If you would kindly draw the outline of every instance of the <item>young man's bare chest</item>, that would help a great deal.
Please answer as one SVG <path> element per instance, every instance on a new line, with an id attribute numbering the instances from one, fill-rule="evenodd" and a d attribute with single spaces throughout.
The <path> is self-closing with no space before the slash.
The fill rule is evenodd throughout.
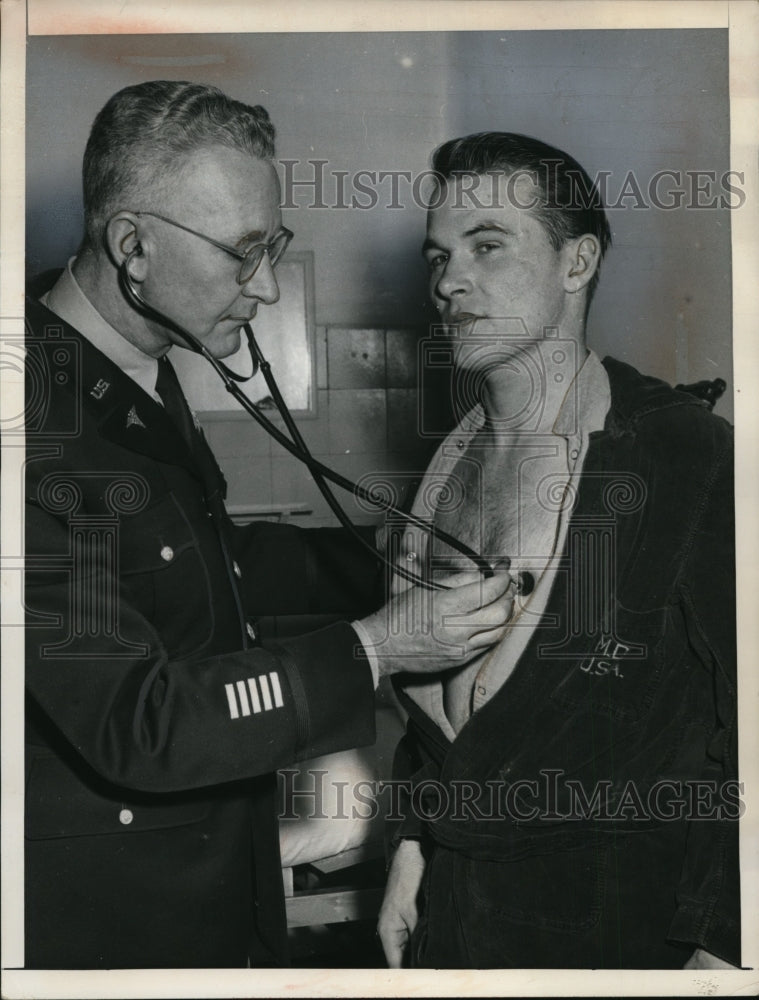
<path id="1" fill-rule="evenodd" d="M 450 496 L 454 499 L 436 514 L 435 523 L 442 529 L 458 537 L 491 561 L 506 556 L 543 564 L 551 557 L 555 543 L 559 504 L 557 500 L 567 480 L 568 469 L 565 439 L 552 434 L 511 436 L 507 438 L 480 431 L 455 466 L 449 480 Z M 445 570 L 444 562 L 451 553 L 443 543 L 435 543 L 433 568 Z M 458 557 L 454 564 L 459 569 L 470 569 Z"/>

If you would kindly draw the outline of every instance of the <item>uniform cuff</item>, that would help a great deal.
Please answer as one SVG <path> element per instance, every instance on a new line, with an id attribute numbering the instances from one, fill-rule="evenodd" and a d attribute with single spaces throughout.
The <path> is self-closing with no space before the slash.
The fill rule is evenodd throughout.
<path id="1" fill-rule="evenodd" d="M 374 689 L 377 689 L 379 678 L 379 661 L 370 636 L 360 620 L 356 620 L 351 623 L 363 647 L 371 671 Z"/>

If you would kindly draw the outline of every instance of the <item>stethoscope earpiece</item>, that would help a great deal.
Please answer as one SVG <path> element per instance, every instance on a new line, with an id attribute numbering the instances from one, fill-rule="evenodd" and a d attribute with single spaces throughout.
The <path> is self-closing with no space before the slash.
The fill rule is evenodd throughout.
<path id="1" fill-rule="evenodd" d="M 128 253 L 122 265 L 130 282 L 134 282 L 138 280 L 129 272 L 129 268 L 134 258 L 143 256 L 143 252 L 141 244 L 137 243 L 133 249 Z"/>

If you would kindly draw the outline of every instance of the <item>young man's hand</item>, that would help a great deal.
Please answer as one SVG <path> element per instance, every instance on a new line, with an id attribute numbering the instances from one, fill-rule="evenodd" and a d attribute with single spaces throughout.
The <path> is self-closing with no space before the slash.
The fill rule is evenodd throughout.
<path id="1" fill-rule="evenodd" d="M 404 954 L 418 919 L 417 898 L 425 868 L 425 862 L 418 840 L 403 840 L 396 851 L 389 873 L 383 902 L 378 919 L 378 932 L 389 968 L 400 968 L 403 963 Z"/>
<path id="2" fill-rule="evenodd" d="M 709 969 L 738 969 L 739 967 L 723 960 L 701 948 L 697 948 L 683 968 L 692 970 Z"/>

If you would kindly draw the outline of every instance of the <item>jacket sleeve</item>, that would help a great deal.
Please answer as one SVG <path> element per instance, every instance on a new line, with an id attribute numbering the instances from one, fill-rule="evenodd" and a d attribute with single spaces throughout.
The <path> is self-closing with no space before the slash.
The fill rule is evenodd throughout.
<path id="1" fill-rule="evenodd" d="M 406 730 L 396 749 L 393 761 L 392 776 L 395 793 L 391 807 L 386 817 L 385 834 L 386 857 L 389 861 L 403 839 L 419 840 L 426 855 L 431 845 L 426 814 L 434 815 L 439 806 L 441 762 L 446 750 L 445 739 L 442 734 L 433 737 L 434 723 L 422 717 L 419 709 L 404 691 L 400 674 L 393 677 L 393 687 L 400 706 L 407 715 Z"/>
<path id="2" fill-rule="evenodd" d="M 371 673 L 354 630 L 345 622 L 267 647 L 242 648 L 242 638 L 226 640 L 219 655 L 207 655 L 219 648 L 205 639 L 183 643 L 181 635 L 168 649 L 158 615 L 144 610 L 163 600 L 163 615 L 180 614 L 170 606 L 176 593 L 147 574 L 138 595 L 126 585 L 102 551 L 96 551 L 73 582 L 64 558 L 70 543 L 70 525 L 31 502 L 26 513 L 27 692 L 46 720 L 100 776 L 117 785 L 143 792 L 168 792 L 199 788 L 270 772 L 295 761 L 374 741 L 374 701 Z M 97 631 L 88 630 L 87 602 L 99 602 L 104 616 Z M 209 589 L 210 605 L 198 609 L 195 618 L 214 615 L 215 592 Z M 184 576 L 179 552 L 170 571 Z M 188 632 L 194 619 L 188 611 Z"/>
<path id="3" fill-rule="evenodd" d="M 734 495 L 731 439 L 727 440 L 714 466 L 690 540 L 690 548 L 681 574 L 680 598 L 684 607 L 689 640 L 709 678 L 712 694 L 713 714 L 701 779 L 715 783 L 722 817 L 690 820 L 686 852 L 677 898 L 678 908 L 670 930 L 670 938 L 700 947 L 735 965 L 740 965 L 740 913 L 738 820 L 742 807 L 739 797 L 737 758 L 736 649 L 734 526 Z"/>
<path id="4" fill-rule="evenodd" d="M 243 573 L 241 590 L 246 612 L 260 616 L 313 615 L 341 615 L 347 618 L 359 618 L 378 608 L 384 601 L 384 578 L 378 558 L 342 528 L 301 528 L 293 525 L 261 521 L 236 529 L 233 544 L 242 566 L 252 570 Z M 356 530 L 366 543 L 374 544 L 374 527 L 359 526 Z"/>
<path id="5" fill-rule="evenodd" d="M 439 767 L 431 760 L 421 763 L 418 746 L 411 723 L 406 733 L 397 746 L 393 764 L 393 783 L 397 791 L 393 804 L 386 818 L 385 833 L 386 856 L 389 862 L 403 839 L 419 840 L 424 851 L 428 845 L 428 833 L 423 813 L 425 798 L 425 782 L 439 786 Z"/>

